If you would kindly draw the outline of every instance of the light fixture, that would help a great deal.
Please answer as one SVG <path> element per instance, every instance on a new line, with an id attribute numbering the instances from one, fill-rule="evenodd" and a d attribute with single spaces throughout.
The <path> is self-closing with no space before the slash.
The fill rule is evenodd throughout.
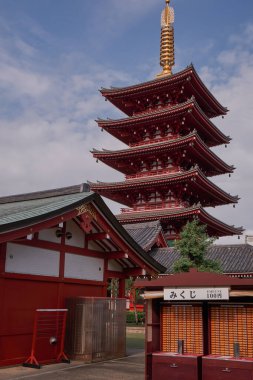
<path id="1" fill-rule="evenodd" d="M 66 232 L 65 236 L 67 240 L 70 240 L 72 237 L 72 233 L 70 232 Z"/>
<path id="2" fill-rule="evenodd" d="M 55 232 L 57 238 L 59 238 L 65 234 L 63 232 L 62 229 L 57 229 Z"/>
<path id="3" fill-rule="evenodd" d="M 72 233 L 70 232 L 66 232 L 64 233 L 62 229 L 58 228 L 55 232 L 56 237 L 59 238 L 63 236 L 65 236 L 67 240 L 70 240 L 72 237 Z"/>

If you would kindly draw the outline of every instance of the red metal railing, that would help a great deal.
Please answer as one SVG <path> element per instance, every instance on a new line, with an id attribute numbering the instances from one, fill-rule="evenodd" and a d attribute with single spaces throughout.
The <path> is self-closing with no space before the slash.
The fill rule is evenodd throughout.
<path id="1" fill-rule="evenodd" d="M 33 332 L 31 355 L 23 364 L 24 367 L 40 368 L 41 366 L 39 362 L 41 357 L 43 362 L 49 362 L 54 361 L 58 362 L 61 361 L 69 363 L 69 359 L 64 352 L 64 341 L 65 337 L 66 325 L 67 309 L 36 309 L 35 314 Z"/>

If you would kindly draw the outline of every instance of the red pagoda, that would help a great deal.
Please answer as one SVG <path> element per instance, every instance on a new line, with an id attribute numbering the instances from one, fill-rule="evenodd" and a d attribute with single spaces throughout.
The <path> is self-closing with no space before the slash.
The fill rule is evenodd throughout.
<path id="1" fill-rule="evenodd" d="M 125 174 L 125 181 L 110 183 L 99 182 L 90 184 L 92 190 L 112 200 L 128 206 L 116 217 L 123 224 L 147 222 L 160 219 L 167 241 L 172 241 L 178 237 L 181 230 L 187 221 L 197 217 L 201 223 L 206 224 L 208 235 L 217 237 L 242 233 L 242 229 L 228 225 L 218 220 L 205 211 L 203 207 L 213 207 L 221 205 L 237 203 L 239 198 L 224 191 L 213 183 L 209 177 L 233 172 L 234 167 L 227 164 L 209 148 L 230 142 L 230 138 L 222 133 L 212 122 L 213 117 L 226 115 L 227 111 L 215 98 L 205 86 L 192 65 L 180 72 L 172 75 L 172 67 L 174 63 L 174 11 L 169 5 L 170 0 L 166 0 L 166 6 L 162 14 L 161 45 L 160 63 L 164 71 L 154 80 L 123 88 L 101 89 L 102 95 L 128 116 L 117 120 L 97 120 L 97 125 L 127 145 L 126 149 L 114 151 L 108 150 L 92 150 L 94 158 Z"/>

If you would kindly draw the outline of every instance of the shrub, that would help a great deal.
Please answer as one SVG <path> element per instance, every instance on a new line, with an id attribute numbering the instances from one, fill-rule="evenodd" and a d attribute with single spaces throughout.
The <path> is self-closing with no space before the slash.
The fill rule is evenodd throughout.
<path id="1" fill-rule="evenodd" d="M 136 323 L 135 316 L 135 315 L 134 311 L 127 311 L 126 320 L 127 323 Z M 138 323 L 144 323 L 145 321 L 145 313 L 143 312 L 137 312 L 138 319 Z"/>

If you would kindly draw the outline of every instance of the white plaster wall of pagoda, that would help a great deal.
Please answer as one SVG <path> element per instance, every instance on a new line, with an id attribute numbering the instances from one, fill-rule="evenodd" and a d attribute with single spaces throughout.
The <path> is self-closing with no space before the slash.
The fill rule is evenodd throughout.
<path id="1" fill-rule="evenodd" d="M 65 254 L 65 267 L 64 274 L 65 278 L 69 278 L 87 280 L 103 281 L 104 267 L 104 260 L 102 259 L 84 256 L 73 254 Z"/>
<path id="2" fill-rule="evenodd" d="M 88 245 L 88 249 L 93 250 L 104 252 L 103 248 L 101 247 L 93 241 L 89 241 Z"/>
<path id="3" fill-rule="evenodd" d="M 7 246 L 7 250 L 5 266 L 5 271 L 8 273 L 16 273 L 23 274 L 38 275 L 58 277 L 59 275 L 59 271 L 60 253 L 55 251 L 32 247 L 19 245 L 18 244 L 8 243 Z"/>
<path id="4" fill-rule="evenodd" d="M 57 228 L 55 227 L 56 228 L 52 228 L 39 231 L 39 239 L 42 240 L 48 241 L 50 242 L 59 243 L 61 242 L 60 238 L 57 238 L 56 233 Z"/>
<path id="5" fill-rule="evenodd" d="M 108 263 L 108 270 L 113 271 L 122 272 L 123 270 L 123 268 L 114 260 L 109 260 Z"/>
<path id="6" fill-rule="evenodd" d="M 65 241 L 66 245 L 76 246 L 79 247 L 83 248 L 84 247 L 85 239 L 85 234 L 76 224 L 73 220 L 71 220 L 66 223 L 66 232 L 71 232 L 72 234 L 72 238 L 68 240 L 67 238 Z"/>

